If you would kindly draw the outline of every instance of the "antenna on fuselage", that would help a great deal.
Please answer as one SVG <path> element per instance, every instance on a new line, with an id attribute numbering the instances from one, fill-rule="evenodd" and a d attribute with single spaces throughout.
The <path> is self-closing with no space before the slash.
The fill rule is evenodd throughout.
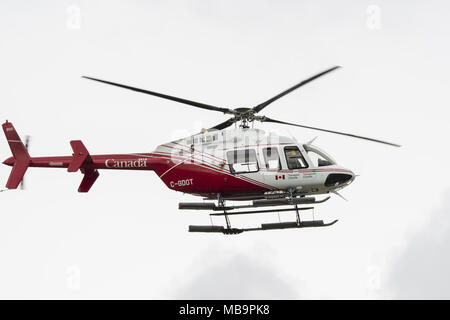
<path id="1" fill-rule="evenodd" d="M 319 137 L 317 136 L 315 137 L 306 143 L 306 145 L 310 145 Z"/>

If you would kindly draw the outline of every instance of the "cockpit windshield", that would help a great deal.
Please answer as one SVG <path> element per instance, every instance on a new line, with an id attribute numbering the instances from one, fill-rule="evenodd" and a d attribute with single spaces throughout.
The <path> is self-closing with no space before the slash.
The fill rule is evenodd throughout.
<path id="1" fill-rule="evenodd" d="M 334 165 L 336 165 L 336 161 L 330 156 L 326 153 L 318 148 L 314 146 L 304 144 L 304 148 L 306 151 L 309 158 L 315 166 L 320 167 Z"/>

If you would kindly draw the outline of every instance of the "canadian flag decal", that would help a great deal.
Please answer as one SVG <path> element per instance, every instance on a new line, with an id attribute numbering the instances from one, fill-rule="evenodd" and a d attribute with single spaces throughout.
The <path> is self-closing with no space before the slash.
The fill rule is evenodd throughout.
<path id="1" fill-rule="evenodd" d="M 285 180 L 285 175 L 277 175 L 276 174 L 275 179 L 277 180 L 281 179 L 279 180 Z"/>

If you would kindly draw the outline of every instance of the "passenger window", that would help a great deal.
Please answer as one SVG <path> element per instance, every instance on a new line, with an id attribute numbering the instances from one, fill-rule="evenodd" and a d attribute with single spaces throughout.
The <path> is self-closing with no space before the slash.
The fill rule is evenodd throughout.
<path id="1" fill-rule="evenodd" d="M 308 166 L 299 149 L 297 146 L 290 146 L 284 148 L 285 155 L 286 157 L 286 161 L 289 169 L 296 169 L 307 168 Z"/>
<path id="2" fill-rule="evenodd" d="M 265 165 L 268 170 L 280 170 L 281 166 L 278 152 L 276 147 L 270 147 L 266 148 L 263 148 L 263 154 L 265 162 Z"/>
<path id="3" fill-rule="evenodd" d="M 257 161 L 256 154 L 255 150 L 249 149 L 244 150 L 236 150 L 227 152 L 227 158 L 229 165 L 231 173 L 240 173 L 257 172 L 259 169 Z"/>

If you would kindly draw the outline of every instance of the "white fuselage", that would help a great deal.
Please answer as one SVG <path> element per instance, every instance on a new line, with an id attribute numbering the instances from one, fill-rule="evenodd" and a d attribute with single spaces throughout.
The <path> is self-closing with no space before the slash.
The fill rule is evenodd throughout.
<path id="1" fill-rule="evenodd" d="M 241 181 L 269 191 L 290 190 L 306 194 L 323 194 L 343 188 L 352 182 L 355 176 L 353 172 L 337 164 L 335 160 L 320 149 L 310 144 L 301 144 L 291 138 L 274 134 L 266 134 L 263 130 L 238 128 L 234 130 L 218 130 L 205 132 L 159 146 L 153 153 L 169 156 L 173 159 L 173 165 L 166 171 L 179 177 L 177 181 L 164 181 L 168 187 L 178 191 L 194 193 L 189 191 L 194 185 L 212 183 L 218 188 L 211 187 L 212 193 L 219 193 L 222 189 L 226 193 L 234 193 L 226 188 L 232 188 L 230 181 Z M 217 173 L 217 177 L 211 175 L 211 181 L 199 181 L 200 177 L 197 173 L 206 170 Z M 247 191 L 239 189 L 240 185 L 236 185 L 237 194 Z M 178 181 L 189 181 L 184 185 L 178 185 Z M 163 179 L 168 173 L 164 172 L 159 176 Z M 195 169 L 182 169 L 188 166 Z"/>

